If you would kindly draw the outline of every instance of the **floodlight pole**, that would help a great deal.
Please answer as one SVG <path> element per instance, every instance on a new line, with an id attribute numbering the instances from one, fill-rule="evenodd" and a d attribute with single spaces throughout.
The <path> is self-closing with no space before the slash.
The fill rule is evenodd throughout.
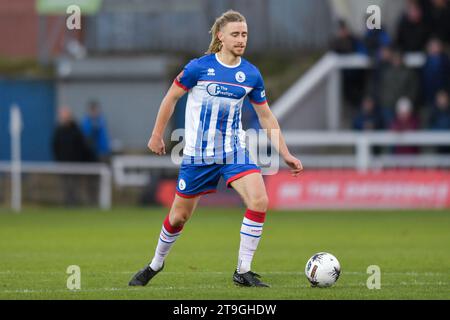
<path id="1" fill-rule="evenodd" d="M 11 106 L 10 113 L 10 124 L 11 146 L 11 202 L 12 210 L 18 213 L 21 211 L 22 190 L 21 181 L 21 140 L 22 122 L 20 108 L 15 104 Z"/>

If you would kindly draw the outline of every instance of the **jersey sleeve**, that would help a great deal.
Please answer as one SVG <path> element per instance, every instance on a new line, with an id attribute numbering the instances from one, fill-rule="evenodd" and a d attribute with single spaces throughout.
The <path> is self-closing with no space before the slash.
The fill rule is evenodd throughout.
<path id="1" fill-rule="evenodd" d="M 255 85 L 252 90 L 248 95 L 251 103 L 254 104 L 258 105 L 262 105 L 266 103 L 267 101 L 265 91 L 264 82 L 261 74 L 258 69 L 257 73 L 257 77 Z"/>
<path id="2" fill-rule="evenodd" d="M 188 91 L 196 85 L 200 75 L 197 59 L 194 59 L 189 62 L 175 79 L 174 83 L 186 91 Z"/>

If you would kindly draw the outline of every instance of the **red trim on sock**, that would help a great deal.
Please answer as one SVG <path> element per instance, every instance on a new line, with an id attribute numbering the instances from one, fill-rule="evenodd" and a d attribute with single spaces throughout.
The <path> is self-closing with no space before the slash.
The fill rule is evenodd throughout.
<path id="1" fill-rule="evenodd" d="M 246 218 L 255 222 L 262 223 L 264 223 L 266 214 L 266 212 L 260 212 L 247 209 L 245 216 Z"/>
<path id="2" fill-rule="evenodd" d="M 175 227 L 171 226 L 170 222 L 169 221 L 169 214 L 168 214 L 165 219 L 163 223 L 164 228 L 170 233 L 172 234 L 180 232 L 183 228 L 183 225 L 179 227 Z"/>

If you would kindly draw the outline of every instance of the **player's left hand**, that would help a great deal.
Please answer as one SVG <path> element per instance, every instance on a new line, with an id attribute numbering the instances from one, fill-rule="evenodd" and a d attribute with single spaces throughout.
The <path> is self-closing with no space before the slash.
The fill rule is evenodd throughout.
<path id="1" fill-rule="evenodd" d="M 301 173 L 303 170 L 303 166 L 300 160 L 290 154 L 285 157 L 284 158 L 285 163 L 291 168 L 291 173 L 293 177 L 298 177 Z"/>

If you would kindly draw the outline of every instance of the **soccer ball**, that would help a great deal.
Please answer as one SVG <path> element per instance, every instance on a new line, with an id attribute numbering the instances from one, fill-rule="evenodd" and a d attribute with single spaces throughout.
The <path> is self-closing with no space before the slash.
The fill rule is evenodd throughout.
<path id="1" fill-rule="evenodd" d="M 313 287 L 329 287 L 333 285 L 338 279 L 340 275 L 341 271 L 340 264 L 336 257 L 331 254 L 325 252 L 321 252 L 312 256 L 308 261 L 305 268 L 305 273 L 308 280 Z"/>

